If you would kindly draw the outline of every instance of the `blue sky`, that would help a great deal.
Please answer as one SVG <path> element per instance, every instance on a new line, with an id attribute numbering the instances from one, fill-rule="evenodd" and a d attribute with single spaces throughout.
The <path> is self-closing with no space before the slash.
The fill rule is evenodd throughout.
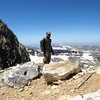
<path id="1" fill-rule="evenodd" d="M 51 35 L 52 41 L 52 43 L 100 43 L 100 0 L 0 0 L 0 17 L 16 35 L 19 41 L 25 45 L 39 44 L 39 42 L 45 35 L 46 31 L 51 31 L 52 33 L 52 37 Z"/>

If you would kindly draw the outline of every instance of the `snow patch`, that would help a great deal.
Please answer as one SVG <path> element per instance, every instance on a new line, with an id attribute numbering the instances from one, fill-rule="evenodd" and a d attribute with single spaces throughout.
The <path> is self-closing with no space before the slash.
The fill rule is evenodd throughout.
<path id="1" fill-rule="evenodd" d="M 82 57 L 85 59 L 89 60 L 94 61 L 93 56 L 92 57 L 90 52 L 84 52 Z"/>
<path id="2" fill-rule="evenodd" d="M 65 61 L 70 61 L 68 60 L 69 56 L 63 55 L 59 55 L 55 56 L 57 55 L 52 55 L 51 59 L 52 57 L 52 59 L 57 58 L 59 58 Z"/>
<path id="3" fill-rule="evenodd" d="M 36 64 L 39 63 L 43 63 L 43 57 L 35 56 L 34 56 L 30 54 L 29 54 L 31 61 L 31 62 L 35 62 Z"/>
<path id="4" fill-rule="evenodd" d="M 96 73 L 99 74 L 100 74 L 100 67 L 96 69 Z"/>

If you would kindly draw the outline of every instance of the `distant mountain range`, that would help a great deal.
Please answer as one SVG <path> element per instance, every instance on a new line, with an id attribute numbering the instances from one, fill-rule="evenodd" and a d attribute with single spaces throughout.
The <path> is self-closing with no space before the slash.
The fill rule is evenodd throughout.
<path id="1" fill-rule="evenodd" d="M 99 47 L 100 47 L 100 43 L 70 43 L 66 44 L 68 43 L 65 43 L 61 44 L 53 44 L 54 47 L 58 46 L 56 47 L 61 46 L 66 45 L 64 46 L 68 45 L 74 47 L 80 47 L 78 48 L 83 47 L 84 49 L 85 46 L 92 47 L 96 47 L 94 46 Z M 40 44 L 39 43 L 37 44 L 33 44 L 27 45 L 23 44 L 27 47 L 32 48 L 40 48 Z"/>
<path id="2" fill-rule="evenodd" d="M 54 45 L 53 47 L 54 53 L 54 55 L 52 55 L 52 59 L 51 62 L 58 62 L 62 61 L 67 62 L 80 62 L 80 64 L 83 68 L 87 68 L 91 66 L 95 66 L 99 61 L 100 63 L 100 46 L 96 46 L 95 44 L 95 46 L 85 45 L 75 45 L 71 46 L 59 44 L 60 45 Z M 43 58 L 43 54 L 40 49 L 41 48 L 34 48 L 33 46 L 33 50 L 29 49 L 28 48 L 29 52 L 29 53 L 33 55 L 33 58 L 32 58 L 34 62 L 41 61 L 42 61 L 41 59 Z M 33 52 L 34 49 L 34 54 Z"/>

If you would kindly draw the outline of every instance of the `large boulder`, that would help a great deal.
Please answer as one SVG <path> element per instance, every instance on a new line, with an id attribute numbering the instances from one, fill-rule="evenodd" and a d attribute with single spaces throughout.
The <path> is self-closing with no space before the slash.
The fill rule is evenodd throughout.
<path id="1" fill-rule="evenodd" d="M 64 79 L 68 78 L 71 74 L 75 74 L 79 72 L 81 70 L 79 66 L 79 63 L 52 63 L 50 64 L 45 64 L 43 68 L 43 72 L 44 78 L 45 79 L 47 83 L 55 81 L 62 79 Z"/>
<path id="2" fill-rule="evenodd" d="M 17 38 L 12 31 L 8 28 L 6 24 L 1 21 L 3 20 L 0 20 L 0 68 L 4 68 L 3 69 L 11 66 L 15 66 L 17 64 L 24 63 L 30 61 L 29 55 L 28 52 L 27 52 L 25 47 L 21 44 L 19 42 Z"/>
<path id="3" fill-rule="evenodd" d="M 29 80 L 31 80 L 35 78 L 39 75 L 38 68 L 39 67 L 32 62 L 28 62 L 22 65 L 18 65 L 14 67 L 12 67 L 12 69 L 8 71 L 3 73 L 2 81 L 4 85 L 4 86 L 13 87 L 23 87 L 28 84 Z"/>

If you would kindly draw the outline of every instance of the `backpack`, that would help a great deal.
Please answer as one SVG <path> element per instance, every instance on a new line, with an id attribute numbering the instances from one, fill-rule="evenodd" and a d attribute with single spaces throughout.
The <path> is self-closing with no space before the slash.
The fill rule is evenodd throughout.
<path id="1" fill-rule="evenodd" d="M 44 37 L 40 42 L 40 48 L 43 53 L 45 49 L 45 47 L 44 49 L 45 39 Z"/>
<path id="2" fill-rule="evenodd" d="M 40 48 L 42 52 L 45 52 L 45 43 L 46 39 L 44 37 L 40 42 Z M 51 38 L 50 41 L 51 43 Z"/>

